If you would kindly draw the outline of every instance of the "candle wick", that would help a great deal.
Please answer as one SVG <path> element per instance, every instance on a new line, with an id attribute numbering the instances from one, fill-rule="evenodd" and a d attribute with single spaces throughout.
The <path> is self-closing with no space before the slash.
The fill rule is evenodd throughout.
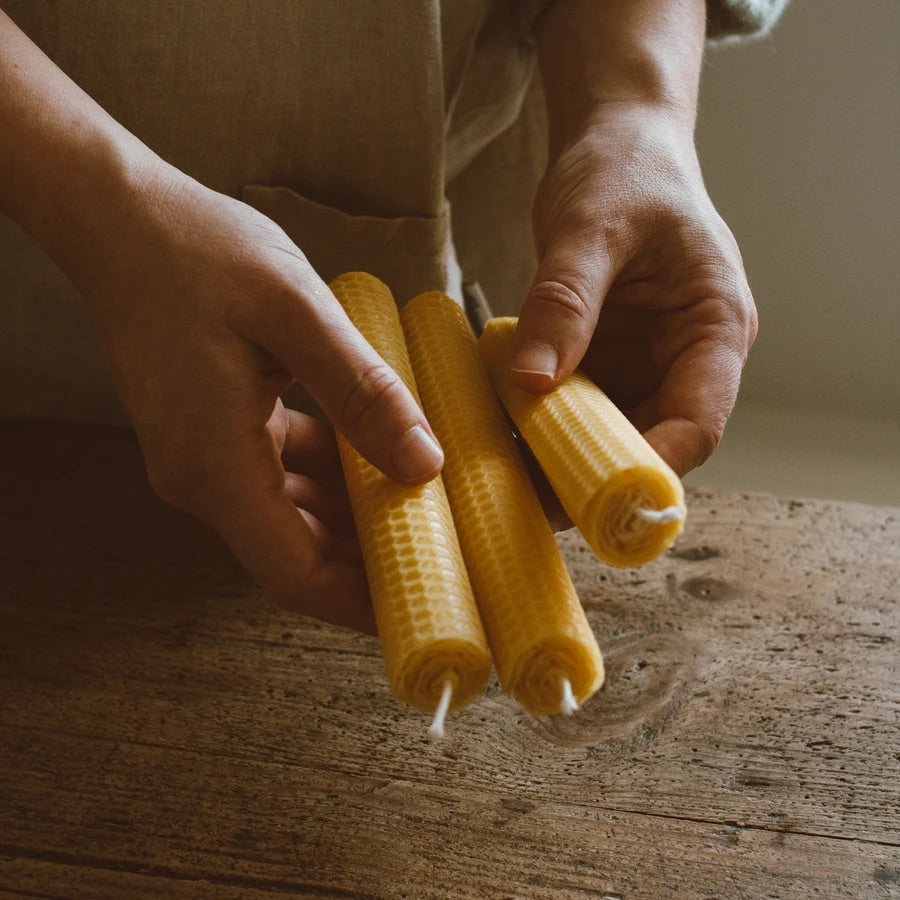
<path id="1" fill-rule="evenodd" d="M 571 684 L 568 678 L 563 677 L 561 680 L 562 690 L 561 712 L 567 716 L 571 716 L 579 709 L 579 705 L 574 695 Z"/>
<path id="2" fill-rule="evenodd" d="M 638 510 L 638 514 L 646 520 L 656 524 L 664 524 L 682 519 L 685 515 L 685 511 L 681 506 L 673 505 L 660 510 L 656 510 L 643 508 Z"/>
<path id="3" fill-rule="evenodd" d="M 435 712 L 433 720 L 428 730 L 428 736 L 433 740 L 439 740 L 444 738 L 445 734 L 444 725 L 446 716 L 452 697 L 453 685 L 449 679 L 444 682 L 442 694 Z"/>

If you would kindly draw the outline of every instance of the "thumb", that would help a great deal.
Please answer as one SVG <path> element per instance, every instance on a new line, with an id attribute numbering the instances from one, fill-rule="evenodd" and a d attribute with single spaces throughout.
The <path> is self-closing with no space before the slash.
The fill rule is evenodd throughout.
<path id="1" fill-rule="evenodd" d="M 398 375 L 354 329 L 354 339 L 346 341 L 337 351 L 334 368 L 326 376 L 327 381 L 318 378 L 306 384 L 334 425 L 366 459 L 395 480 L 410 484 L 422 483 L 436 476 L 441 469 L 444 461 L 443 452 L 415 398 Z"/>
<path id="2" fill-rule="evenodd" d="M 511 369 L 514 383 L 527 390 L 537 392 L 549 390 L 574 371 L 581 361 L 595 330 L 601 306 L 611 281 L 609 274 L 611 268 L 606 259 L 598 256 L 595 247 L 581 247 L 576 243 L 559 241 L 549 245 L 541 258 L 534 280 L 523 304 L 516 332 Z"/>
<path id="3" fill-rule="evenodd" d="M 305 285 L 309 304 L 293 311 L 301 315 L 278 319 L 280 329 L 269 329 L 267 345 L 289 372 L 308 390 L 332 423 L 367 460 L 391 478 L 407 484 L 423 483 L 436 476 L 443 466 L 443 453 L 416 399 L 398 375 L 376 352 L 352 324 L 338 301 L 325 283 L 315 279 Z"/>

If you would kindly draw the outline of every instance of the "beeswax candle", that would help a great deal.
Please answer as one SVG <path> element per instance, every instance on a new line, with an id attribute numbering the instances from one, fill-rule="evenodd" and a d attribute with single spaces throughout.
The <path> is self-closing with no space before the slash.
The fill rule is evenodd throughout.
<path id="1" fill-rule="evenodd" d="M 367 576 L 389 681 L 395 696 L 414 707 L 436 714 L 433 735 L 442 733 L 444 712 L 461 708 L 483 690 L 491 669 L 491 660 L 457 538 L 441 477 L 414 488 L 396 483 L 369 463 L 339 434 L 339 448 Z M 386 285 L 366 273 L 346 273 L 329 285 L 356 327 L 417 397 L 417 392 L 394 299 Z"/>
<path id="2" fill-rule="evenodd" d="M 478 356 L 476 339 L 461 308 L 444 294 L 433 292 L 414 297 L 402 310 L 401 317 L 414 374 L 427 417 L 445 452 L 443 477 L 459 539 L 500 681 L 506 691 L 535 715 L 572 711 L 598 689 L 604 680 L 601 654 L 505 417 Z"/>
<path id="3" fill-rule="evenodd" d="M 628 420 L 592 381 L 578 371 L 547 394 L 533 394 L 517 387 L 510 379 L 510 364 L 516 318 L 494 318 L 487 323 L 479 341 L 480 354 L 499 397 L 546 476 L 570 518 L 599 558 L 615 566 L 640 566 L 661 554 L 681 531 L 685 514 L 683 489 L 679 479 Z"/>

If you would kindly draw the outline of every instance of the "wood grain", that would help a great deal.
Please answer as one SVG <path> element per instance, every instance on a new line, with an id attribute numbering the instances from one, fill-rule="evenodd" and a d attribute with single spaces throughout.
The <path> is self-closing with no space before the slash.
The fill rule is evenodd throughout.
<path id="1" fill-rule="evenodd" d="M 426 719 L 390 697 L 376 640 L 299 618 L 272 607 L 251 585 L 220 542 L 195 521 L 163 506 L 148 490 L 132 436 L 116 430 L 30 422 L 0 423 L 0 897 L 247 897 L 271 895 L 354 897 L 888 897 L 900 895 L 900 678 L 900 509 L 693 491 L 687 530 L 668 556 L 638 570 L 613 570 L 597 562 L 573 532 L 559 539 L 608 663 L 608 684 L 575 718 L 532 719 L 492 682 L 484 697 L 449 721 L 449 740 L 435 745 L 425 738 Z"/>

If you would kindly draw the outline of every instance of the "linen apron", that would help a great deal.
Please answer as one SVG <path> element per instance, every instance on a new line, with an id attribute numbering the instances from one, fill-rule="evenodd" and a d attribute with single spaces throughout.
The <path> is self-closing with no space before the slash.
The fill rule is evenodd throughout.
<path id="1" fill-rule="evenodd" d="M 507 0 L 389 0 L 152 0 L 0 0 L 0 5 L 43 51 L 116 119 L 164 159 L 212 189 L 243 199 L 281 225 L 325 281 L 346 270 L 366 270 L 388 282 L 400 304 L 423 290 L 443 289 L 458 297 L 462 277 L 482 282 L 497 310 L 515 311 L 532 277 L 530 199 L 541 169 L 544 143 L 540 97 L 529 90 L 535 65 L 531 29 L 540 4 Z M 35 242 L 12 222 L 0 215 L 0 413 L 124 424 L 125 419 L 87 309 L 71 284 Z M 527 95 L 532 114 L 521 115 Z"/>
<path id="2" fill-rule="evenodd" d="M 533 25 L 548 0 L 0 0 L 0 5 L 51 59 L 115 118 L 163 158 L 207 186 L 248 202 L 282 226 L 325 280 L 351 268 L 369 271 L 388 282 L 400 304 L 422 290 L 443 289 L 458 297 L 462 278 L 480 282 L 497 314 L 516 314 L 535 270 L 530 225 L 531 199 L 545 162 L 545 120 L 534 64 Z M 126 421 L 87 310 L 68 280 L 29 236 L 0 214 L 0 413 L 120 424 Z M 763 32 L 777 19 L 786 0 L 709 0 L 708 36 L 723 37 Z"/>

